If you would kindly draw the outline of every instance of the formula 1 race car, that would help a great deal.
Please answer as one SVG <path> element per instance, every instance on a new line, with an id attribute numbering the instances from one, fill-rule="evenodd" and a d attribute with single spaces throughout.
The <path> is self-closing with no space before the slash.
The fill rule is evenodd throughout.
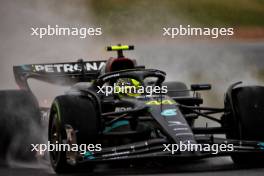
<path id="1" fill-rule="evenodd" d="M 162 159 L 197 159 L 209 157 L 230 155 L 236 164 L 245 165 L 262 165 L 264 160 L 264 135 L 263 131 L 264 123 L 264 86 L 239 86 L 240 82 L 231 85 L 227 90 L 225 97 L 224 108 L 204 107 L 199 91 L 212 89 L 210 84 L 192 84 L 189 89 L 183 82 L 165 82 L 166 73 L 156 69 L 147 69 L 143 66 L 137 65 L 135 60 L 124 57 L 123 50 L 132 50 L 134 46 L 122 45 L 106 47 L 108 51 L 117 51 L 117 58 L 111 58 L 106 61 L 80 61 L 72 63 L 35 64 L 14 67 L 15 79 L 21 90 L 4 91 L 0 92 L 1 117 L 0 126 L 12 118 L 18 118 L 22 119 L 26 117 L 35 123 L 39 123 L 43 111 L 47 111 L 49 115 L 48 133 L 49 145 L 56 146 L 50 152 L 51 165 L 57 173 L 63 173 L 72 172 L 79 168 L 84 168 L 91 172 L 97 163 L 104 163 L 130 161 L 162 161 Z M 33 78 L 55 84 L 68 85 L 72 87 L 63 95 L 57 96 L 49 109 L 40 108 L 27 83 L 27 78 Z M 205 118 L 220 124 L 215 127 L 195 127 L 194 123 L 197 118 Z M 6 140 L 15 129 L 13 128 L 2 134 L 9 134 L 0 140 Z M 215 134 L 224 134 L 222 138 L 216 137 Z M 8 130 L 3 125 L 0 130 Z M 7 150 L 5 146 L 2 155 Z M 65 151 L 61 146 L 65 148 L 70 147 Z"/>

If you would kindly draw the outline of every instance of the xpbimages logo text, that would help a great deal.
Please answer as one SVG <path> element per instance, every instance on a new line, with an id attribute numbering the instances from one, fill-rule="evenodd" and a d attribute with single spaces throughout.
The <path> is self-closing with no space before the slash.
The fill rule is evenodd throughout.
<path id="1" fill-rule="evenodd" d="M 185 25 L 181 25 L 177 26 L 163 27 L 163 35 L 164 37 L 168 37 L 173 39 L 179 37 L 185 36 L 190 37 L 200 37 L 204 36 L 207 37 L 211 37 L 212 39 L 216 39 L 222 36 L 223 37 L 230 36 L 234 35 L 234 29 L 230 27 L 229 28 L 221 27 L 222 28 L 216 27 L 211 28 L 207 27 L 202 28 L 200 27 L 194 27 L 190 25 L 184 26 Z"/>
<path id="2" fill-rule="evenodd" d="M 100 27 L 88 27 L 74 26 L 68 27 L 70 26 L 60 26 L 56 24 L 57 25 L 48 25 L 44 27 L 31 27 L 31 36 L 35 36 L 40 38 L 41 39 L 45 37 L 54 36 L 70 36 L 77 37 L 81 39 L 84 39 L 88 37 L 89 36 L 99 36 L 103 34 L 102 28 Z"/>
<path id="3" fill-rule="evenodd" d="M 101 151 L 102 149 L 102 145 L 100 144 L 79 144 L 81 145 L 75 144 L 62 144 L 57 142 L 54 144 L 55 143 L 50 143 L 50 141 L 49 140 L 47 144 L 31 144 L 31 151 L 33 152 L 37 152 L 40 154 L 42 154 L 46 152 L 56 151 L 73 152 L 81 152 L 79 153 L 84 154 L 88 151 L 89 152 Z"/>
<path id="4" fill-rule="evenodd" d="M 206 152 L 214 154 L 218 154 L 220 152 L 230 152 L 234 151 L 234 145 L 232 144 L 228 144 L 224 143 L 220 144 L 207 144 L 209 143 L 199 144 L 193 143 L 190 141 L 185 142 L 181 141 L 180 140 L 179 144 L 163 144 L 164 150 L 163 148 L 163 152 L 168 152 L 172 154 L 176 154 L 180 152 Z"/>
<path id="5" fill-rule="evenodd" d="M 146 96 L 151 96 L 154 94 L 166 94 L 168 91 L 167 86 L 138 86 L 128 85 L 130 86 L 123 84 L 119 85 L 116 83 L 114 83 L 113 86 L 106 85 L 102 86 L 97 86 L 98 90 L 97 93 L 101 93 L 107 96 L 111 95 L 112 94 L 121 94 L 134 96 L 138 96 L 142 94 L 146 94 Z"/>

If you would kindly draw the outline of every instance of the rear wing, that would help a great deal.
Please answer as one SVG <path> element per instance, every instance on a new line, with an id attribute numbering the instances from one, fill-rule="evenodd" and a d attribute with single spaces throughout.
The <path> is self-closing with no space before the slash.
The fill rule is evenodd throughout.
<path id="1" fill-rule="evenodd" d="M 27 81 L 29 78 L 32 78 L 46 82 L 59 85 L 71 85 L 78 82 L 89 82 L 97 78 L 99 74 L 101 68 L 104 67 L 106 61 L 85 61 L 81 60 L 77 62 L 58 63 L 42 64 L 34 64 L 15 66 L 14 65 L 13 70 L 16 82 L 21 89 L 30 89 Z"/>

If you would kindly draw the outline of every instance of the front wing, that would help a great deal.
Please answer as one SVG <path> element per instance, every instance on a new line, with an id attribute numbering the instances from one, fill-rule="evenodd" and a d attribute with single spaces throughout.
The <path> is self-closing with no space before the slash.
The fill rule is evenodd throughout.
<path id="1" fill-rule="evenodd" d="M 139 142 L 123 145 L 112 147 L 103 148 L 100 152 L 87 152 L 83 154 L 77 153 L 68 153 L 67 158 L 68 163 L 74 163 L 74 165 L 78 164 L 82 164 L 94 162 L 106 162 L 119 161 L 121 162 L 125 160 L 129 161 L 138 160 L 161 160 L 159 159 L 187 160 L 200 159 L 209 157 L 226 156 L 234 154 L 242 155 L 251 153 L 252 154 L 264 155 L 264 142 L 235 140 L 220 138 L 214 138 L 210 136 L 202 136 L 196 138 L 197 143 L 202 145 L 203 144 L 233 144 L 233 151 L 219 151 L 217 154 L 212 151 L 195 151 L 191 152 L 189 151 L 179 152 L 179 151 L 172 153 L 172 151 L 165 148 L 170 145 L 166 139 L 153 139 L 145 141 Z M 74 162 L 71 160 L 75 160 Z"/>

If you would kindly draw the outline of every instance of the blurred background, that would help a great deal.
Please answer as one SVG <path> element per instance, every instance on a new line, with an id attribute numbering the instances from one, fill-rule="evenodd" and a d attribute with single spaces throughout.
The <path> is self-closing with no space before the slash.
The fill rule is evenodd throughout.
<path id="1" fill-rule="evenodd" d="M 212 90 L 207 92 L 202 92 L 206 105 L 223 107 L 224 94 L 231 83 L 242 80 L 246 84 L 264 85 L 264 0 L 165 0 L 161 1 L 157 0 L 111 0 L 105 1 L 89 0 L 0 0 L 0 89 L 16 89 L 17 86 L 14 79 L 12 67 L 16 65 L 40 63 L 54 63 L 72 61 L 82 58 L 86 60 L 104 60 L 117 54 L 105 51 L 106 46 L 120 43 L 135 45 L 135 51 L 125 51 L 125 56 L 136 59 L 140 65 L 144 65 L 148 68 L 157 68 L 167 72 L 167 80 L 183 81 L 188 85 L 192 83 L 209 83 L 213 85 Z M 181 25 L 190 25 L 194 27 L 207 27 L 211 28 L 218 27 L 234 28 L 234 36 L 215 39 L 199 37 L 184 37 L 172 39 L 163 36 L 163 27 L 177 27 Z M 99 36 L 89 36 L 83 39 L 71 36 L 46 36 L 41 39 L 36 36 L 31 36 L 31 27 L 47 27 L 47 25 L 65 27 L 101 27 L 103 34 Z M 29 81 L 33 91 L 39 100 L 41 106 L 49 106 L 54 97 L 64 93 L 69 87 L 60 87 L 34 80 Z M 225 166 L 230 167 L 231 159 L 227 158 L 224 163 L 219 159 L 209 161 L 209 165 L 204 163 L 195 167 L 199 170 L 216 168 L 221 169 Z M 47 133 L 31 127 L 34 135 L 40 136 L 47 141 Z M 202 119 L 196 122 L 196 126 L 205 126 L 205 121 L 210 127 L 216 124 Z M 190 170 L 196 165 L 192 164 L 188 166 L 177 168 L 177 172 L 182 169 Z M 48 163 L 42 164 L 38 167 L 48 168 L 48 172 L 52 172 Z M 37 175 L 31 170 L 22 171 L 17 169 L 26 175 L 30 173 Z M 233 172 L 234 175 L 243 174 L 249 174 L 243 170 L 239 172 Z M 229 175 L 229 172 L 219 172 L 218 175 Z M 8 168 L 6 173 L 2 175 L 13 175 Z M 35 171 L 40 175 L 47 175 L 43 172 Z M 18 149 L 17 141 L 13 145 Z M 23 162 L 18 165 L 25 167 Z M 199 175 L 204 175 L 203 170 Z M 258 173 L 264 173 L 260 169 Z"/>
<path id="2" fill-rule="evenodd" d="M 126 56 L 137 59 L 140 65 L 144 64 L 149 68 L 157 68 L 167 72 L 168 80 L 176 80 L 186 82 L 186 84 L 197 83 L 213 83 L 212 91 L 203 94 L 206 98 L 205 103 L 215 106 L 223 106 L 223 97 L 226 90 L 231 83 L 242 80 L 246 84 L 263 84 L 264 80 L 264 0 L 199 0 L 179 0 L 175 1 L 169 0 L 147 0 L 143 1 L 137 0 L 110 0 L 106 1 L 88 0 L 0 0 L 0 89 L 13 89 L 17 87 L 13 77 L 12 66 L 23 64 L 74 61 L 80 58 L 87 60 L 94 60 L 105 59 L 116 54 L 105 51 L 105 46 L 118 43 L 135 45 L 135 51 L 126 52 Z M 186 37 L 179 39 L 163 38 L 163 27 L 177 27 L 181 24 L 196 27 L 233 27 L 235 32 L 234 36 L 215 39 Z M 35 36 L 31 36 L 31 27 L 47 27 L 47 25 L 55 26 L 57 24 L 62 27 L 101 27 L 103 32 L 102 36 L 89 36 L 84 39 L 66 36 L 48 36 L 41 39 Z M 42 104 L 48 105 L 54 96 L 62 93 L 68 88 L 61 88 L 32 80 L 30 82 L 34 91 Z"/>

